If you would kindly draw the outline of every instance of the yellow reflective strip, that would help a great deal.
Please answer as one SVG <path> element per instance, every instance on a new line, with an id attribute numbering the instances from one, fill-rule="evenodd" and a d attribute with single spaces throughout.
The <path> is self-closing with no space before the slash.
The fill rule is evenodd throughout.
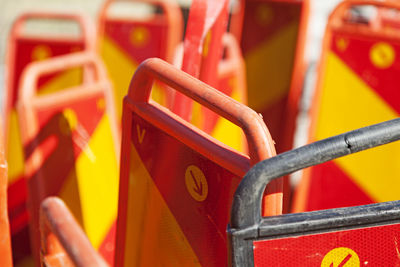
<path id="1" fill-rule="evenodd" d="M 79 194 L 81 201 L 81 205 L 84 228 L 90 241 L 96 249 L 100 246 L 102 242 L 116 218 L 117 213 L 118 191 L 118 168 L 113 139 L 110 127 L 108 116 L 104 115 L 99 123 L 88 144 L 84 150 L 76 160 L 76 174 L 78 178 Z"/>
<path id="2" fill-rule="evenodd" d="M 75 69 L 68 70 L 56 75 L 56 76 L 51 78 L 51 79 L 41 86 L 39 90 L 38 91 L 38 95 L 44 95 L 54 93 L 62 90 L 68 88 L 79 85 L 82 83 L 82 69 L 80 68 L 73 68 Z"/>
<path id="3" fill-rule="evenodd" d="M 129 180 L 129 191 L 127 213 L 127 222 L 125 252 L 124 266 L 200 266 L 198 259 L 185 236 L 161 195 L 136 151 L 132 145 L 131 152 L 131 168 Z"/>
<path id="4" fill-rule="evenodd" d="M 247 143 L 246 145 L 244 134 L 241 128 L 232 123 L 224 118 L 220 117 L 217 122 L 216 126 L 213 131 L 212 134 L 213 137 L 234 149 L 241 152 L 246 153 L 247 149 Z M 242 100 L 239 91 L 234 89 L 231 97 L 240 102 L 244 102 Z"/>
<path id="5" fill-rule="evenodd" d="M 245 58 L 246 66 L 247 83 L 248 91 L 248 102 L 250 107 L 257 110 L 262 110 L 274 103 L 286 95 L 290 86 L 292 70 L 298 26 L 298 22 L 292 22 L 283 28 L 273 37 L 247 53 Z"/>
<path id="6" fill-rule="evenodd" d="M 17 177 L 23 175 L 24 169 L 24 161 L 23 146 L 21 140 L 19 129 L 18 120 L 16 110 L 11 110 L 10 115 L 9 121 L 9 125 L 8 146 L 7 154 L 8 168 L 9 183 L 13 183 Z"/>
<path id="7" fill-rule="evenodd" d="M 65 181 L 59 194 L 59 196 L 66 204 L 74 216 L 81 226 L 82 228 L 83 226 L 82 213 L 80 196 L 79 195 L 79 190 L 77 181 L 77 177 L 76 172 L 74 167 L 73 169 L 70 173 Z"/>
<path id="8" fill-rule="evenodd" d="M 122 115 L 122 102 L 125 95 L 127 94 L 130 82 L 135 70 L 137 69 L 138 64 L 131 59 L 129 55 L 120 48 L 114 42 L 111 38 L 105 36 L 101 42 L 101 54 L 108 71 L 110 77 L 113 83 L 116 106 L 119 117 L 120 119 Z"/>
<path id="9" fill-rule="evenodd" d="M 348 131 L 395 118 L 399 115 L 359 77 L 332 52 L 329 52 L 327 59 L 327 64 L 326 71 L 321 98 L 321 108 L 317 122 L 316 133 L 316 139 L 318 140 Z M 398 177 L 400 173 L 400 166 L 397 161 L 400 157 L 400 143 L 396 143 L 386 146 L 380 147 L 360 153 L 336 160 L 339 166 L 347 173 L 354 178 L 356 183 L 368 193 L 371 197 L 377 201 L 387 201 L 399 199 L 400 194 L 397 188 L 400 184 Z"/>

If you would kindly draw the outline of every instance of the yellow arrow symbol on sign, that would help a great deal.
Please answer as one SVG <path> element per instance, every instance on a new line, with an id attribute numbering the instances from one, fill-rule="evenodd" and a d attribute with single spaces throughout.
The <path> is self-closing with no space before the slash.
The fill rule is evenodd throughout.
<path id="1" fill-rule="evenodd" d="M 141 132 L 140 127 L 137 123 L 137 128 L 136 126 L 138 138 L 139 144 L 142 144 L 146 131 L 144 128 Z"/>

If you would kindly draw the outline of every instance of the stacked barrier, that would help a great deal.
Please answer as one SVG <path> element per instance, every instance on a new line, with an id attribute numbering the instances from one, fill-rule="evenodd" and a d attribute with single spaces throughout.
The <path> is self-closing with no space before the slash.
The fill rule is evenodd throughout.
<path id="1" fill-rule="evenodd" d="M 32 252 L 37 266 L 287 266 L 345 266 L 367 264 L 379 266 L 394 266 L 399 263 L 397 245 L 400 210 L 399 201 L 362 206 L 351 206 L 399 199 L 396 184 L 398 144 L 378 148 L 345 158 L 341 157 L 400 139 L 400 120 L 396 119 L 319 141 L 333 135 L 397 117 L 396 91 L 397 57 L 400 34 L 400 4 L 390 0 L 345 0 L 333 13 L 328 22 L 311 116 L 310 144 L 276 156 L 275 148 L 280 152 L 289 150 L 292 145 L 306 66 L 304 56 L 309 0 L 241 0 L 229 7 L 229 1 L 196 0 L 192 2 L 182 46 L 182 14 L 174 0 L 107 0 L 100 11 L 98 35 L 81 15 L 38 13 L 28 13 L 19 18 L 12 29 L 7 63 L 9 72 L 5 109 L 6 155 L 9 161 L 8 204 L 16 265 L 29 241 L 24 229 L 28 221 Z M 80 36 L 32 36 L 25 30 L 28 21 L 44 19 L 74 21 L 80 28 Z M 0 242 L 0 266 L 12 266 L 6 208 L 7 193 L 0 195 L 0 230 L 4 242 Z M 279 178 L 306 167 L 294 201 L 294 211 L 320 211 L 280 215 L 290 209 L 289 187 Z M 149 10 L 138 17 L 112 12 L 118 4 L 143 4 Z M 0 154 L 0 189 L 6 191 L 5 179 L 6 163 Z M 366 16 L 357 9 L 361 6 L 375 7 L 377 14 Z M 100 59 L 94 53 L 95 42 L 108 68 L 111 81 Z M 118 122 L 122 115 L 122 143 Z M 117 176 L 121 147 L 120 182 Z M 337 197 L 339 191 L 348 197 Z"/>
<path id="2" fill-rule="evenodd" d="M 359 266 L 363 265 L 380 266 L 396 266 L 399 262 L 397 241 L 400 224 L 399 218 L 400 212 L 400 201 L 387 202 L 370 205 L 268 217 L 261 217 L 261 209 L 262 197 L 265 186 L 275 179 L 299 170 L 364 150 L 371 149 L 368 156 L 379 157 L 379 151 L 370 148 L 400 140 L 400 119 L 396 119 L 322 140 L 279 155 L 261 162 L 248 172 L 236 191 L 232 207 L 230 225 L 229 229 L 232 266 Z M 383 180 L 377 175 L 376 180 Z M 368 154 L 366 150 L 360 154 Z"/>
<path id="3" fill-rule="evenodd" d="M 274 147 L 267 130 L 260 117 L 254 112 L 185 73 L 176 69 L 160 60 L 152 59 L 143 63 L 134 75 L 128 95 L 124 101 L 120 194 L 117 230 L 116 266 L 139 266 L 162 265 L 166 266 L 205 265 L 220 266 L 226 264 L 226 239 L 223 234 L 226 227 L 231 196 L 241 177 L 251 165 L 264 158 L 274 155 Z M 148 100 L 154 80 L 159 80 L 240 126 L 244 130 L 249 143 L 250 159 L 230 149 L 192 126 L 166 109 Z M 272 212 L 280 212 L 271 207 Z M 159 257 L 154 257 L 155 252 Z"/>
<path id="4" fill-rule="evenodd" d="M 241 46 L 246 65 L 248 96 L 249 107 L 261 113 L 277 144 L 277 152 L 282 152 L 292 147 L 296 116 L 303 83 L 303 78 L 305 73 L 304 50 L 306 38 L 305 34 L 308 24 L 308 0 L 243 0 L 245 8 L 241 42 Z"/>
<path id="5" fill-rule="evenodd" d="M 8 206 L 10 219 L 11 230 L 13 237 L 14 251 L 14 255 L 17 259 L 30 252 L 26 242 L 27 232 L 28 213 L 26 207 L 26 185 L 24 177 L 24 166 L 23 149 L 20 136 L 16 108 L 16 104 L 19 98 L 19 89 L 20 77 L 24 69 L 30 62 L 70 53 L 85 49 L 93 49 L 94 45 L 94 30 L 92 24 L 84 17 L 80 15 L 61 13 L 37 13 L 34 12 L 21 15 L 15 22 L 12 27 L 8 44 L 7 59 L 6 95 L 3 107 L 5 118 L 5 133 L 6 155 L 9 166 Z M 26 30 L 26 24 L 31 21 L 47 21 L 45 20 L 66 21 L 79 25 L 80 32 L 78 36 L 54 36 L 54 33 L 44 33 L 35 35 L 29 34 Z M 39 81 L 39 87 L 40 94 L 44 94 L 54 92 L 61 88 L 78 84 L 82 78 L 80 70 L 71 70 L 67 72 L 56 73 L 52 75 L 44 77 Z"/>
<path id="6" fill-rule="evenodd" d="M 173 0 L 169 1 L 155 0 L 135 0 L 127 1 L 107 0 L 100 12 L 99 19 L 99 30 L 100 34 L 99 39 L 100 52 L 107 67 L 114 86 L 117 111 L 120 117 L 122 116 L 122 102 L 123 98 L 127 93 L 127 89 L 132 76 L 140 63 L 146 59 L 152 57 L 159 57 L 171 63 L 177 46 L 181 40 L 183 27 L 182 16 L 178 5 Z M 119 2 L 135 4 L 136 3 L 146 4 L 155 9 L 157 8 L 161 9 L 162 13 L 156 13 L 156 9 L 145 18 L 126 17 L 113 15 L 109 13 L 113 6 Z M 162 88 L 158 86 L 154 89 L 153 98 L 160 103 L 166 105 L 171 101 L 170 97 L 166 88 Z"/>
<path id="7" fill-rule="evenodd" d="M 87 234 L 89 239 L 94 247 L 101 252 L 108 262 L 113 262 L 114 249 L 115 221 L 117 215 L 119 135 L 115 118 L 116 117 L 111 89 L 103 66 L 98 58 L 90 52 L 85 52 L 72 55 L 62 56 L 49 60 L 32 64 L 24 72 L 18 111 L 20 121 L 21 135 L 25 150 L 25 164 L 28 189 L 28 206 L 30 214 L 30 229 L 33 248 L 36 254 L 39 250 L 39 207 L 42 200 L 48 196 L 58 195 L 67 203 Z M 37 95 L 37 83 L 41 76 L 77 67 L 87 68 L 88 76 L 81 85 L 51 94 Z"/>
<path id="8" fill-rule="evenodd" d="M 309 140 L 314 141 L 357 128 L 397 117 L 399 112 L 397 97 L 398 91 L 395 81 L 399 73 L 399 63 L 396 58 L 400 51 L 400 31 L 394 27 L 381 27 L 384 23 L 382 17 L 372 18 L 368 21 L 355 16 L 350 12 L 354 7 L 369 6 L 384 10 L 400 10 L 400 6 L 397 2 L 389 1 L 345 1 L 337 7 L 330 17 L 326 30 L 318 80 L 311 113 L 311 125 Z M 397 165 L 398 145 L 380 148 L 378 157 L 371 161 L 367 153 L 333 161 L 314 167 L 305 171 L 299 187 L 294 209 L 298 211 L 304 211 L 351 206 L 398 199 L 399 194 L 397 187 L 398 181 L 395 174 L 399 173 Z M 385 179 L 376 179 L 377 176 L 385 176 Z"/>

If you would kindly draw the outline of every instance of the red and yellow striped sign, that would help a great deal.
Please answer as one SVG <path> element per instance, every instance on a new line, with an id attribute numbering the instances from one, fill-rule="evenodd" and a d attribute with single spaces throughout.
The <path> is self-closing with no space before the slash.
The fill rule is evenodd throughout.
<path id="1" fill-rule="evenodd" d="M 113 263 L 115 222 L 117 214 L 118 184 L 118 136 L 110 84 L 104 79 L 105 71 L 98 70 L 97 76 L 100 80 L 70 89 L 65 89 L 61 92 L 39 96 L 35 92 L 35 83 L 41 75 L 53 70 L 57 72 L 59 67 L 63 68 L 100 64 L 99 60 L 91 54 L 81 53 L 71 56 L 66 56 L 31 65 L 24 76 L 22 91 L 22 98 L 19 103 L 19 114 L 25 158 L 26 169 L 25 173 L 28 186 L 28 205 L 31 218 L 30 228 L 34 252 L 38 257 L 39 241 L 38 212 L 41 201 L 48 196 L 60 196 L 68 205 L 77 219 L 81 224 L 93 246 L 101 252 L 110 263 Z"/>
<path id="2" fill-rule="evenodd" d="M 400 62 L 396 59 L 400 52 L 400 31 L 392 29 L 388 32 L 373 28 L 369 25 L 343 19 L 352 6 L 373 5 L 379 8 L 395 8 L 400 10 L 400 5 L 390 1 L 383 2 L 371 1 L 347 1 L 337 7 L 330 19 L 324 41 L 324 47 L 319 77 L 312 115 L 312 125 L 310 135 L 310 141 L 314 141 L 373 124 L 398 117 L 400 112 L 400 103 L 396 98 L 400 96 L 396 81 L 400 74 Z M 296 206 L 297 211 L 324 209 L 395 200 L 399 198 L 397 187 L 399 183 L 397 176 L 400 171 L 397 162 L 399 155 L 399 144 L 388 147 L 375 148 L 369 152 L 354 155 L 323 164 L 305 172 L 302 183 L 299 188 Z"/>
<path id="3" fill-rule="evenodd" d="M 291 148 L 295 121 L 295 115 L 287 113 L 297 113 L 298 100 L 301 94 L 302 80 L 304 73 L 304 60 L 303 55 L 308 13 L 308 1 L 286 0 L 245 0 L 245 6 L 241 45 L 246 65 L 246 69 L 249 107 L 262 114 L 265 122 L 268 126 L 280 152 Z M 288 101 L 289 91 L 296 91 L 291 93 L 293 99 Z"/>
<path id="4" fill-rule="evenodd" d="M 117 110 L 120 118 L 122 114 L 122 103 L 123 97 L 127 94 L 127 90 L 131 78 L 140 63 L 148 58 L 157 57 L 171 62 L 175 52 L 175 49 L 181 40 L 183 28 L 183 18 L 179 6 L 173 1 L 151 0 L 133 0 L 127 2 L 136 3 L 144 3 L 150 5 L 155 8 L 158 7 L 162 10 L 161 14 L 152 13 L 146 19 L 119 17 L 108 14 L 113 4 L 122 1 L 114 0 L 108 0 L 104 5 L 101 11 L 99 23 L 100 29 L 99 48 L 114 86 L 114 91 Z M 169 101 L 166 89 L 156 85 L 152 98 L 163 105 Z"/>
<path id="5" fill-rule="evenodd" d="M 152 59 L 142 64 L 133 78 L 129 92 L 124 102 L 120 196 L 117 231 L 117 245 L 116 250 L 120 252 L 116 257 L 116 266 L 223 266 L 227 264 L 227 242 L 225 233 L 233 194 L 241 178 L 250 167 L 260 159 L 274 155 L 274 147 L 261 118 L 251 110 L 203 83 L 157 59 Z M 221 115 L 245 129 L 249 140 L 250 158 L 236 152 L 202 132 L 168 110 L 149 100 L 151 83 L 155 79 L 159 79 Z"/>
<path id="6" fill-rule="evenodd" d="M 44 60 L 52 57 L 71 53 L 85 49 L 93 48 L 92 26 L 88 20 L 84 17 L 79 15 L 59 13 L 25 13 L 16 20 L 11 30 L 7 58 L 7 66 L 8 70 L 7 83 L 7 89 L 5 109 L 5 126 L 6 154 L 9 167 L 8 205 L 11 231 L 13 235 L 13 248 L 16 262 L 23 255 L 29 253 L 29 247 L 27 241 L 27 228 L 28 214 L 26 208 L 26 184 L 24 178 L 24 167 L 23 150 L 19 130 L 17 114 L 15 109 L 19 96 L 19 88 L 20 78 L 25 67 L 31 62 Z M 79 24 L 81 32 L 81 36 L 74 37 L 68 36 L 57 37 L 49 34 L 44 34 L 34 36 L 24 32 L 25 24 L 30 20 L 41 20 L 44 19 L 50 19 L 50 21 L 70 21 Z M 53 74 L 42 77 L 38 82 L 39 90 L 39 94 L 45 94 L 57 91 L 63 88 L 79 84 L 82 79 L 82 71 L 77 69 L 66 71 Z"/>

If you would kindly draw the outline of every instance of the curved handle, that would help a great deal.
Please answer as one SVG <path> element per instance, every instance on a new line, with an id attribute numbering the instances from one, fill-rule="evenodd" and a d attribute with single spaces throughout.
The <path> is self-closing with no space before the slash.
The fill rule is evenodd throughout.
<path id="1" fill-rule="evenodd" d="M 232 99 L 204 83 L 194 78 L 188 74 L 157 58 L 145 60 L 138 68 L 133 77 L 129 88 L 128 97 L 133 101 L 139 103 L 149 103 L 152 86 L 155 80 L 159 80 L 174 89 L 203 105 L 228 120 L 242 128 L 248 141 L 251 163 L 254 164 L 264 159 L 275 155 L 275 150 L 273 141 L 261 117 L 255 112 L 246 106 Z"/>
<path id="2" fill-rule="evenodd" d="M 315 142 L 293 150 L 280 154 L 277 156 L 263 161 L 255 165 L 245 176 L 238 187 L 233 200 L 230 223 L 231 228 L 236 229 L 242 229 L 258 225 L 261 221 L 261 208 L 263 193 L 266 186 L 277 178 L 287 175 L 299 170 L 347 155 L 399 140 L 400 140 L 400 118 L 373 125 Z"/>
<path id="3" fill-rule="evenodd" d="M 386 0 L 382 1 L 374 0 L 346 0 L 348 1 L 341 2 L 335 9 L 330 16 L 330 17 L 329 21 L 335 26 L 342 26 L 345 22 L 348 12 L 352 7 L 359 6 L 372 6 L 386 8 L 391 8 L 400 10 L 400 2 Z M 378 27 L 375 23 L 374 28 Z"/>
<path id="4" fill-rule="evenodd" d="M 107 12 L 109 8 L 113 3 L 118 2 L 130 2 L 145 3 L 161 7 L 163 11 L 164 15 L 159 16 L 165 16 L 168 24 L 169 25 L 168 29 L 166 47 L 166 54 L 165 58 L 168 62 L 172 62 L 176 46 L 178 45 L 182 38 L 183 30 L 183 19 L 181 11 L 179 6 L 175 0 L 117 0 L 107 0 L 104 4 L 100 11 L 99 16 L 99 22 L 100 28 L 99 33 L 104 35 L 104 26 L 107 16 Z"/>
<path id="5" fill-rule="evenodd" d="M 106 70 L 98 56 L 92 52 L 89 51 L 85 52 L 79 52 L 55 57 L 48 60 L 35 62 L 29 64 L 22 74 L 20 81 L 23 83 L 20 86 L 20 97 L 22 101 L 31 99 L 36 94 L 37 84 L 40 77 L 57 72 L 79 67 L 85 67 L 85 76 L 92 76 L 94 80 L 98 81 L 106 78 L 107 74 Z"/>
<path id="6" fill-rule="evenodd" d="M 63 251 L 55 251 L 53 252 L 55 256 L 60 257 L 60 252 L 62 256 L 66 256 L 73 262 L 74 266 L 80 267 L 84 267 L 88 266 L 93 267 L 107 267 L 108 265 L 104 260 L 92 246 L 90 242 L 73 216 L 62 200 L 56 197 L 48 197 L 42 202 L 40 212 L 40 222 L 41 242 L 43 257 L 41 257 L 42 260 L 46 259 L 46 256 L 51 256 L 52 251 L 47 251 L 49 247 L 56 249 L 60 243 Z M 56 239 L 50 238 L 52 233 Z"/>
<path id="7" fill-rule="evenodd" d="M 77 23 L 80 27 L 82 35 L 82 39 L 90 50 L 95 48 L 95 40 L 96 38 L 94 25 L 92 23 L 85 15 L 81 14 L 72 13 L 42 12 L 28 12 L 23 14 L 14 22 L 14 26 L 12 27 L 11 34 L 13 37 L 15 39 L 22 35 L 22 31 L 23 27 L 27 20 L 32 20 L 51 19 L 69 21 L 73 21 Z"/>

